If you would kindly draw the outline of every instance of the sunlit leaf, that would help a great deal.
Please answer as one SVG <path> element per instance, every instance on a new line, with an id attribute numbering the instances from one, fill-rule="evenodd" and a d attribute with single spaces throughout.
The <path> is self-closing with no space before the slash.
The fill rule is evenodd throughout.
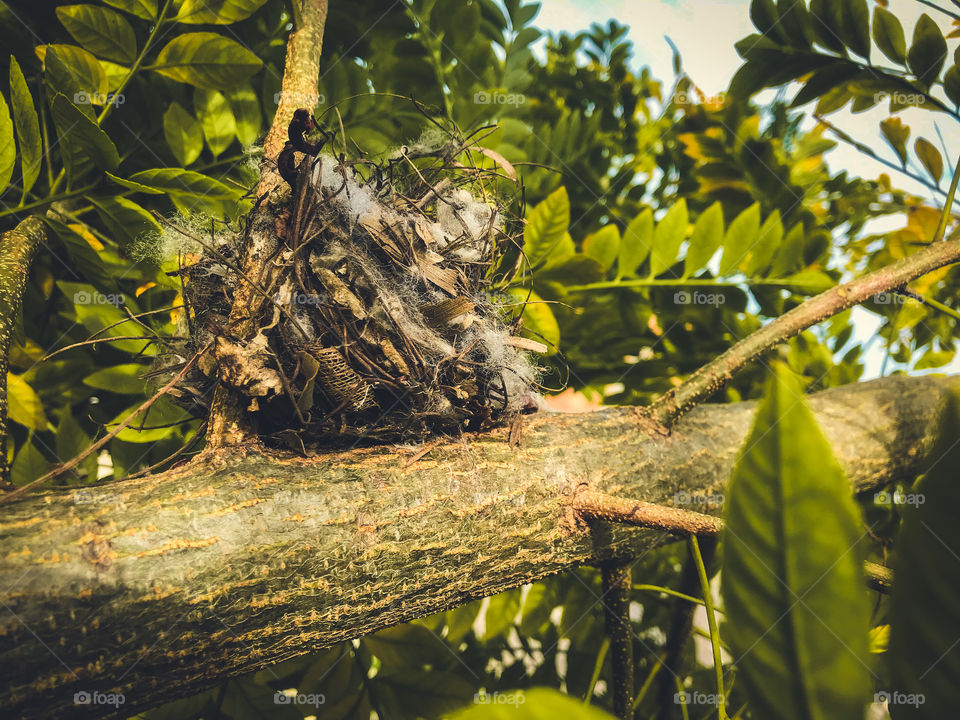
<path id="1" fill-rule="evenodd" d="M 650 256 L 650 276 L 655 277 L 661 274 L 676 262 L 680 248 L 685 238 L 688 222 L 688 213 L 685 199 L 681 198 L 664 216 L 656 226 Z"/>
<path id="2" fill-rule="evenodd" d="M 61 6 L 56 9 L 57 16 L 72 37 L 83 47 L 96 55 L 123 63 L 133 62 L 137 54 L 136 38 L 133 29 L 129 23 L 120 13 L 94 5 L 81 4 Z"/>
<path id="3" fill-rule="evenodd" d="M 156 18 L 157 14 L 157 0 L 104 0 L 105 4 L 128 12 L 143 19 L 150 20 Z"/>
<path id="4" fill-rule="evenodd" d="M 42 143 L 37 112 L 24 76 L 15 58 L 10 56 L 10 73 L 11 105 L 16 133 L 19 144 L 23 197 L 32 188 L 39 174 L 42 160 Z M 0 149 L 0 158 L 4 151 Z"/>
<path id="5" fill-rule="evenodd" d="M 230 24 L 247 18 L 262 6 L 267 0 L 184 0 L 175 18 L 179 22 L 189 24 Z"/>
<path id="6" fill-rule="evenodd" d="M 722 206 L 720 202 L 715 202 L 700 215 L 694 225 L 685 259 L 684 278 L 695 274 L 705 267 L 723 242 L 724 227 Z"/>
<path id="7" fill-rule="evenodd" d="M 524 252 L 531 268 L 543 264 L 555 264 L 568 258 L 574 251 L 572 240 L 566 241 L 569 237 L 567 232 L 570 221 L 570 208 L 569 199 L 565 188 L 561 186 L 528 212 L 524 232 Z"/>
<path id="8" fill-rule="evenodd" d="M 869 603 L 862 582 L 860 543 L 865 537 L 847 480 L 804 399 L 802 389 L 791 371 L 778 362 L 731 478 L 726 501 L 726 526 L 723 537 L 722 589 L 727 620 L 720 631 L 742 671 L 753 714 L 787 720 L 807 720 L 812 717 L 841 720 L 862 716 L 869 694 L 869 672 L 866 664 Z"/>
<path id="9" fill-rule="evenodd" d="M 0 93 L 0 194 L 7 188 L 12 175 L 16 160 L 16 145 L 14 137 L 14 127 L 7 104 Z"/>
<path id="10" fill-rule="evenodd" d="M 747 256 L 759 237 L 760 221 L 760 208 L 759 203 L 755 203 L 740 213 L 730 224 L 724 236 L 724 249 L 719 268 L 720 275 L 724 276 L 732 274 Z"/>
<path id="11" fill-rule="evenodd" d="M 632 219 L 627 226 L 621 241 L 618 262 L 618 276 L 634 276 L 637 270 L 649 253 L 653 243 L 654 221 L 652 210 L 647 208 Z"/>
<path id="12" fill-rule="evenodd" d="M 598 261 L 604 270 L 609 269 L 617 258 L 620 250 L 621 240 L 619 231 L 615 225 L 609 224 L 596 232 L 589 235 L 585 238 L 583 248 L 586 255 Z"/>
<path id="13" fill-rule="evenodd" d="M 214 157 L 220 155 L 232 142 L 236 134 L 236 123 L 230 106 L 225 97 L 219 92 L 202 88 L 196 88 L 193 95 L 194 107 L 201 125 L 203 134 Z"/>
<path id="14" fill-rule="evenodd" d="M 233 40 L 211 32 L 185 33 L 174 38 L 161 50 L 152 69 L 177 81 L 213 90 L 223 90 L 239 85 L 260 69 L 262 63 L 251 51 Z"/>
<path id="15" fill-rule="evenodd" d="M 8 412 L 9 418 L 21 425 L 36 430 L 45 430 L 47 426 L 47 419 L 45 415 L 42 402 L 34 390 L 21 375 L 7 373 L 7 390 Z"/>

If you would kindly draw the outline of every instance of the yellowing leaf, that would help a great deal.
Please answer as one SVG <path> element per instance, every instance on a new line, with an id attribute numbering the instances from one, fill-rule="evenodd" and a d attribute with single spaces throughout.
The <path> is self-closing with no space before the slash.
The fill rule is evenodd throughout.
<path id="1" fill-rule="evenodd" d="M 41 401 L 31 386 L 19 375 L 8 373 L 7 378 L 8 412 L 10 419 L 19 424 L 34 430 L 45 430 L 47 426 L 47 421 Z"/>

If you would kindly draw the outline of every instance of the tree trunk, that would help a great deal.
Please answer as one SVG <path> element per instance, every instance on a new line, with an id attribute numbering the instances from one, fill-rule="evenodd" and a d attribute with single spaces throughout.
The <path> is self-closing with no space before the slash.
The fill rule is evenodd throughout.
<path id="1" fill-rule="evenodd" d="M 756 407 L 753 403 L 700 406 L 679 422 L 669 437 L 646 435 L 634 408 L 614 408 L 583 415 L 542 414 L 527 419 L 519 448 L 510 446 L 505 429 L 439 442 L 421 457 L 418 447 L 380 446 L 332 452 L 309 459 L 274 457 L 251 449 L 228 448 L 177 469 L 149 477 L 83 489 L 63 489 L 25 498 L 3 508 L 0 524 L 4 561 L 0 569 L 3 606 L 0 703 L 11 717 L 87 717 L 109 706 L 74 706 L 74 692 L 121 692 L 127 699 L 118 712 L 122 716 L 199 691 L 232 676 L 527 583 L 577 565 L 625 557 L 668 539 L 666 533 L 582 521 L 569 505 L 580 492 L 597 492 L 715 512 L 689 501 L 689 493 L 721 494 Z M 829 390 L 811 397 L 812 407 L 856 491 L 914 477 L 936 429 L 939 409 L 953 382 L 946 378 L 892 378 Z"/>

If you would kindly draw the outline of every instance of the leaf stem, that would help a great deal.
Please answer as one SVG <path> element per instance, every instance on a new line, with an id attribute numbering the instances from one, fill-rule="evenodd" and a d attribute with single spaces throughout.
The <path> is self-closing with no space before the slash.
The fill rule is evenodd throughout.
<path id="1" fill-rule="evenodd" d="M 719 632 L 715 614 L 709 580 L 700 550 L 696 535 L 690 535 L 688 542 L 692 556 L 694 560 L 700 581 L 710 634 L 716 680 L 718 720 L 728 720 L 725 708 L 725 700 L 722 659 L 719 638 Z"/>

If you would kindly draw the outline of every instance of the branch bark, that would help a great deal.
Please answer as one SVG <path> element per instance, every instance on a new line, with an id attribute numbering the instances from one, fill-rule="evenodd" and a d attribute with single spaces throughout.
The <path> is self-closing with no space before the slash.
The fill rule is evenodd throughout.
<path id="1" fill-rule="evenodd" d="M 333 452 L 310 459 L 273 457 L 233 447 L 162 474 L 80 490 L 52 491 L 10 503 L 0 518 L 2 623 L 0 703 L 14 717 L 89 717 L 90 707 L 73 705 L 75 691 L 124 692 L 123 715 L 208 688 L 222 679 L 506 590 L 582 564 L 621 560 L 672 537 L 666 532 L 582 520 L 572 505 L 588 493 L 667 504 L 690 495 L 720 493 L 752 421 L 755 403 L 699 406 L 678 423 L 669 437 L 646 433 L 632 408 L 614 408 L 584 415 L 545 414 L 529 418 L 520 449 L 509 446 L 506 430 L 439 443 L 417 460 L 417 448 L 381 446 Z M 885 482 L 913 479 L 932 443 L 942 403 L 954 380 L 896 377 L 826 391 L 811 397 L 811 405 L 855 489 L 866 490 Z"/>
<path id="2" fill-rule="evenodd" d="M 278 106 L 264 145 L 264 154 L 260 167 L 261 176 L 257 189 L 257 198 L 266 198 L 284 185 L 275 162 L 284 145 L 288 126 L 296 109 L 303 107 L 314 109 L 319 97 L 318 87 L 319 65 L 328 6 L 327 0 L 302 0 L 299 15 L 300 25 L 291 33 L 287 46 L 287 54 Z M 238 400 L 225 385 L 219 385 L 214 392 L 207 433 L 207 446 L 211 449 L 255 441 L 255 432 L 249 426 Z M 266 266 L 277 245 L 273 213 L 266 204 L 260 204 L 254 211 L 249 223 L 251 231 L 243 256 L 243 274 L 247 278 L 265 278 L 269 271 Z M 229 321 L 229 330 L 237 338 L 248 341 L 255 331 L 250 318 L 256 315 L 255 303 L 262 302 L 253 286 L 246 282 L 238 284 Z"/>
<path id="3" fill-rule="evenodd" d="M 7 374 L 9 366 L 8 355 L 15 328 L 21 314 L 22 298 L 33 256 L 46 237 L 45 225 L 39 216 L 29 216 L 12 229 L 0 235 L 0 480 L 5 480 L 8 472 L 6 447 L 8 420 Z"/>

